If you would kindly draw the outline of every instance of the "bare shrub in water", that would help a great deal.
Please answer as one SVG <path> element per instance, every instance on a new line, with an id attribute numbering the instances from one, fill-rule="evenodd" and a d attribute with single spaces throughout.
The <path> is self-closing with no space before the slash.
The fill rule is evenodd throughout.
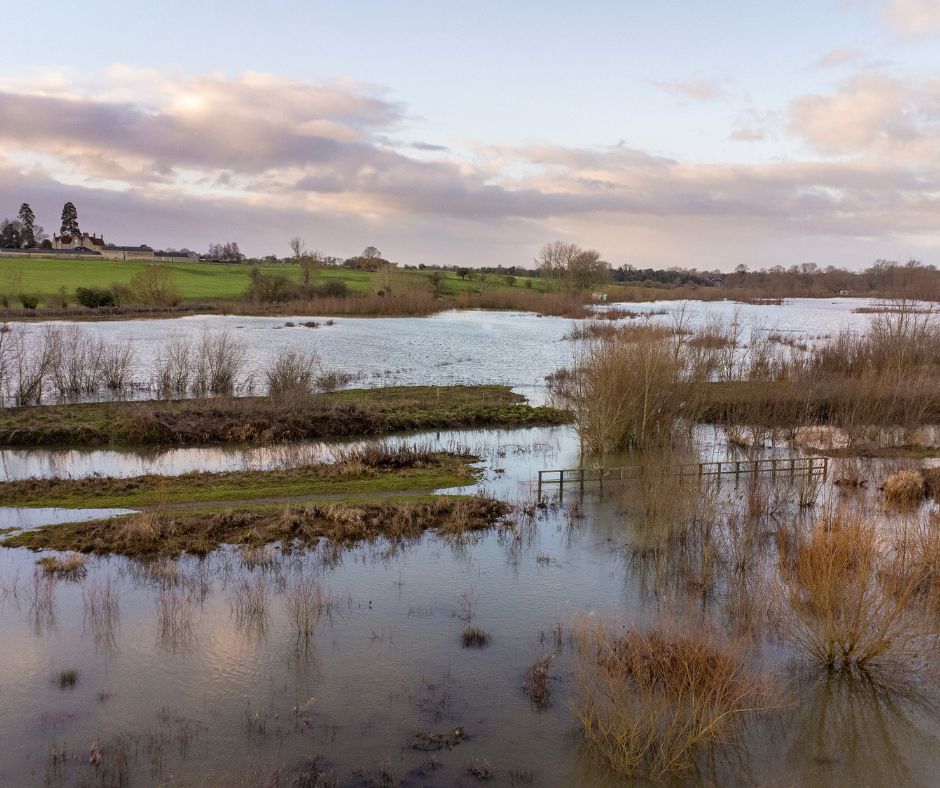
<path id="1" fill-rule="evenodd" d="M 9 346 L 11 353 L 12 364 L 8 374 L 9 385 L 11 390 L 8 395 L 17 406 L 39 405 L 46 391 L 46 385 L 52 370 L 56 349 L 52 334 L 48 331 L 42 333 L 34 342 L 30 342 L 22 329 L 14 329 Z"/>
<path id="2" fill-rule="evenodd" d="M 283 399 L 303 398 L 313 393 L 316 379 L 319 373 L 319 360 L 316 355 L 304 353 L 293 349 L 281 350 L 264 373 L 268 392 L 271 396 Z"/>
<path id="3" fill-rule="evenodd" d="M 95 339 L 79 326 L 73 326 L 63 329 L 49 329 L 44 339 L 51 344 L 51 379 L 56 394 L 60 397 L 66 397 L 97 392 L 100 384 L 100 365 L 105 343 L 101 340 Z"/>
<path id="4" fill-rule="evenodd" d="M 125 342 L 104 344 L 100 358 L 100 374 L 101 382 L 108 391 L 115 392 L 125 391 L 131 385 L 131 375 L 135 360 L 133 349 L 129 341 Z"/>
<path id="5" fill-rule="evenodd" d="M 917 609 L 917 581 L 891 544 L 880 536 L 874 524 L 853 513 L 837 510 L 824 512 L 813 525 L 808 535 L 802 536 L 794 529 L 781 530 L 778 534 L 780 573 L 779 605 L 784 635 L 800 650 L 822 665 L 833 668 L 853 669 L 884 660 L 900 660 L 923 655 L 925 646 L 934 637 L 931 628 Z"/>
<path id="6" fill-rule="evenodd" d="M 190 341 L 185 335 L 174 335 L 158 355 L 155 368 L 155 385 L 160 397 L 181 397 L 186 395 L 190 388 L 193 364 L 193 349 Z"/>
<path id="7" fill-rule="evenodd" d="M 911 508 L 921 503 L 926 493 L 924 479 L 920 472 L 915 470 L 902 470 L 893 474 L 886 479 L 883 486 L 883 491 L 886 502 L 899 508 Z"/>
<path id="8" fill-rule="evenodd" d="M 626 448 L 668 444 L 680 418 L 691 416 L 688 392 L 681 390 L 686 369 L 682 337 L 649 328 L 649 330 L 636 330 L 629 339 L 600 339 L 587 343 L 578 359 L 566 393 L 574 412 L 582 446 L 588 451 L 601 454 Z"/>
<path id="9" fill-rule="evenodd" d="M 207 332 L 202 335 L 196 357 L 194 376 L 192 386 L 192 393 L 200 396 L 208 394 L 220 395 L 233 393 L 237 386 L 244 367 L 246 352 L 245 343 L 226 330 L 218 333 Z"/>
<path id="10" fill-rule="evenodd" d="M 600 621 L 587 623 L 575 629 L 578 663 L 575 672 L 578 693 L 571 705 L 590 751 L 612 768 L 626 775 L 643 774 L 656 777 L 683 771 L 693 766 L 696 751 L 703 745 L 725 741 L 736 734 L 749 716 L 773 705 L 765 682 L 750 677 L 741 654 L 705 632 L 683 633 L 661 629 L 642 630 L 616 627 Z"/>

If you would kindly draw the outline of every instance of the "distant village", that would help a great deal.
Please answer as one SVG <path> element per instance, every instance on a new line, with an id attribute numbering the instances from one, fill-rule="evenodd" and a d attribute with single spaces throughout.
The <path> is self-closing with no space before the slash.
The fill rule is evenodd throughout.
<path id="1" fill-rule="evenodd" d="M 179 262 L 198 261 L 201 254 L 186 249 L 178 250 L 156 250 L 145 244 L 133 246 L 108 243 L 103 236 L 81 230 L 79 226 L 77 210 L 72 202 L 68 202 L 63 206 L 60 231 L 50 238 L 41 225 L 36 222 L 35 215 L 28 203 L 22 203 L 15 220 L 5 219 L 0 224 L 0 256 L 35 256 L 49 257 L 63 255 L 74 257 L 90 256 L 112 260 Z"/>

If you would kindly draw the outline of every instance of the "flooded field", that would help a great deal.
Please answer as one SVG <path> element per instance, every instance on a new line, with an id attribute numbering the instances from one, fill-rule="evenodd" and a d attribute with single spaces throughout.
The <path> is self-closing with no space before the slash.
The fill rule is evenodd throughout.
<path id="1" fill-rule="evenodd" d="M 666 448 L 610 452 L 602 464 L 630 469 L 623 483 L 536 487 L 539 470 L 590 466 L 576 426 L 436 431 L 389 436 L 384 446 L 471 453 L 481 474 L 477 482 L 444 494 L 489 494 L 513 506 L 504 520 L 492 528 L 341 546 L 332 542 L 226 546 L 202 556 L 139 558 L 0 548 L 0 785 L 182 785 L 284 786 L 501 785 L 932 785 L 940 781 L 940 698 L 935 667 L 937 598 L 933 567 L 936 503 L 925 476 L 912 506 L 894 505 L 885 489 L 920 466 L 907 457 L 832 456 L 822 476 L 795 471 L 784 460 L 773 474 L 749 475 L 747 462 L 765 458 L 796 459 L 845 442 L 837 430 L 821 428 L 773 432 L 695 424 Z M 144 359 L 173 332 L 227 327 L 244 337 L 254 364 L 280 344 L 297 344 L 378 384 L 503 382 L 544 400 L 544 375 L 571 362 L 570 320 L 498 313 L 450 313 L 425 319 L 345 320 L 316 329 L 282 328 L 284 319 L 219 317 L 89 324 L 86 330 L 130 337 Z M 34 479 L 85 479 L 313 467 L 369 442 L 356 439 L 267 445 L 186 446 L 152 449 L 0 449 L 0 482 Z M 825 581 L 873 613 L 874 625 L 859 624 L 856 646 L 893 660 L 870 668 L 854 651 L 819 659 L 821 596 L 810 588 L 813 552 L 845 532 L 870 548 L 862 561 L 852 549 Z M 726 303 L 688 305 L 698 321 L 738 318 L 749 330 L 789 333 L 809 341 L 868 324 L 852 299 L 759 307 Z M 709 696 L 693 676 L 674 699 L 663 678 L 642 677 L 683 654 L 669 649 L 694 641 L 710 677 L 726 671 L 727 690 Z M 652 713 L 657 736 L 695 739 L 673 757 L 664 744 L 654 779 L 624 776 L 623 766 L 646 729 L 621 727 Z M 0 529 L 8 534 L 123 512 L 21 506 L 0 508 Z M 617 721 L 622 730 L 592 736 L 585 719 L 608 723 L 624 675 L 648 691 Z M 723 703 L 745 723 L 720 736 L 676 726 L 676 721 L 722 717 Z M 743 463 L 744 471 L 711 477 L 697 463 L 715 461 Z M 653 650 L 629 638 L 639 631 L 657 632 Z M 632 664 L 631 672 L 612 673 L 611 664 Z M 643 659 L 621 663 L 633 647 Z M 917 439 L 936 441 L 934 426 Z"/>
<path id="2" fill-rule="evenodd" d="M 186 336 L 196 342 L 204 332 L 233 331 L 245 345 L 245 373 L 238 383 L 242 392 L 263 390 L 263 369 L 280 350 L 289 348 L 315 354 L 326 369 L 340 370 L 353 376 L 350 386 L 439 385 L 489 383 L 513 386 L 537 404 L 545 402 L 545 376 L 571 363 L 573 343 L 564 338 L 579 321 L 527 313 L 460 310 L 419 318 L 338 318 L 334 321 L 315 316 L 279 317 L 200 316 L 158 320 L 105 321 L 78 324 L 87 335 L 114 343 L 129 343 L 133 353 L 131 393 L 135 396 L 149 396 L 156 361 L 175 337 Z M 737 319 L 745 342 L 753 330 L 811 342 L 845 328 L 864 328 L 869 316 L 852 311 L 872 302 L 867 299 L 791 299 L 783 306 L 741 304 L 729 301 L 616 304 L 617 308 L 639 313 L 654 313 L 649 320 L 670 325 L 680 314 L 683 326 L 693 329 L 715 319 L 727 325 Z M 67 322 L 22 324 L 34 342 L 48 326 L 69 326 Z M 313 321 L 318 328 L 304 327 Z"/>
<path id="3" fill-rule="evenodd" d="M 35 554 L 20 550 L 0 551 L 0 688 L 3 698 L 1 784 L 121 784 L 121 773 L 129 783 L 251 785 L 287 783 L 318 768 L 337 774 L 342 784 L 474 784 L 469 768 L 489 769 L 499 785 L 622 785 L 584 752 L 568 702 L 573 690 L 571 628 L 592 615 L 636 622 L 659 616 L 729 616 L 733 588 L 720 580 L 712 591 L 688 594 L 680 567 L 658 567 L 636 550 L 649 536 L 629 499 L 642 493 L 629 486 L 601 497 L 594 490 L 538 510 L 516 528 L 456 542 L 431 535 L 407 546 L 373 545 L 339 552 L 225 549 L 207 558 L 142 564 L 122 558 L 90 558 L 80 578 L 49 581 L 34 575 Z M 761 662 L 778 673 L 793 697 L 746 732 L 731 751 L 718 750 L 684 782 L 731 784 L 932 784 L 940 774 L 935 682 L 881 686 L 876 679 L 801 669 L 794 653 L 773 638 L 763 637 Z M 530 432 L 498 439 L 509 493 L 536 465 L 565 463 L 565 439 Z M 548 697 L 535 703 L 525 692 L 527 672 L 536 660 L 549 658 Z M 320 604 L 310 632 L 300 632 L 291 604 L 314 587 Z M 490 640 L 483 649 L 461 648 L 460 633 L 470 624 L 484 630 Z M 448 734 L 459 727 L 465 733 L 446 746 L 423 735 Z M 734 499 L 745 491 L 725 484 L 722 495 Z"/>

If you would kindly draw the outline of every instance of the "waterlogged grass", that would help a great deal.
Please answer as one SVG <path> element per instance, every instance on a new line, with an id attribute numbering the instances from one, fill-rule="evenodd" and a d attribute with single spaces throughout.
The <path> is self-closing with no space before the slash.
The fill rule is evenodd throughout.
<path id="1" fill-rule="evenodd" d="M 256 499 L 287 498 L 309 496 L 363 495 L 405 491 L 429 491 L 472 484 L 479 473 L 469 465 L 478 458 L 445 452 L 422 454 L 410 467 L 372 467 L 354 461 L 274 470 L 252 470 L 217 473 L 198 472 L 176 476 L 146 475 L 126 478 L 28 479 L 0 484 L 0 505 L 24 507 L 99 508 L 135 508 L 194 502 L 245 501 Z"/>
<path id="2" fill-rule="evenodd" d="M 492 527 L 503 521 L 510 511 L 509 505 L 486 496 L 471 496 L 437 496 L 431 499 L 408 499 L 322 505 L 243 508 L 214 512 L 147 513 L 95 521 L 48 526 L 14 535 L 0 542 L 3 546 L 103 554 L 117 554 L 142 558 L 179 555 L 185 553 L 204 555 L 224 544 L 258 546 L 274 542 L 311 545 L 325 539 L 339 546 L 382 538 L 396 543 L 419 538 L 426 530 L 433 530 L 446 537 L 459 537 L 470 532 Z"/>
<path id="3" fill-rule="evenodd" d="M 287 401 L 261 397 L 195 399 L 191 400 L 76 404 L 0 410 L 0 446 L 66 446 L 271 443 L 276 441 L 381 435 L 409 430 L 537 426 L 568 422 L 568 415 L 551 407 L 527 405 L 524 397 L 501 385 L 435 387 L 431 386 L 347 390 Z"/>

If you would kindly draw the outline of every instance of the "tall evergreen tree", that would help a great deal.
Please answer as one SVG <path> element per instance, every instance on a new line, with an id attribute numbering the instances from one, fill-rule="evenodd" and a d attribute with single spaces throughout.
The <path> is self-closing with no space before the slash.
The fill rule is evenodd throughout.
<path id="1" fill-rule="evenodd" d="M 62 212 L 60 234 L 72 236 L 74 238 L 80 238 L 81 232 L 79 228 L 77 210 L 73 203 L 70 201 L 65 203 Z"/>
<path id="2" fill-rule="evenodd" d="M 18 217 L 22 227 L 23 241 L 24 246 L 30 248 L 36 246 L 35 223 L 35 215 L 29 204 L 24 202 L 19 208 Z"/>

